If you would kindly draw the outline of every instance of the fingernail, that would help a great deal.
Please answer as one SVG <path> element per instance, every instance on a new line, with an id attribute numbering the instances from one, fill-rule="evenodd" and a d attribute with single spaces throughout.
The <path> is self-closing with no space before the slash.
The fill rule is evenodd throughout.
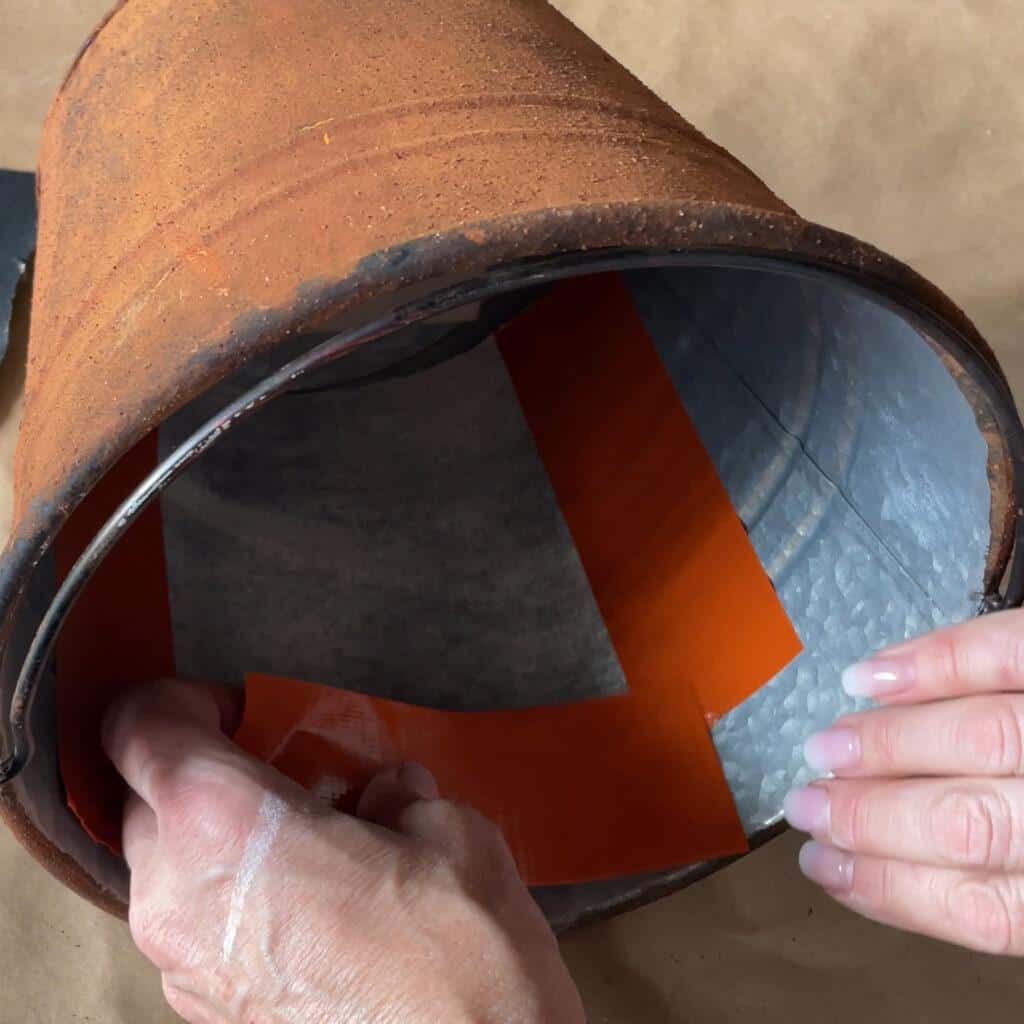
<path id="1" fill-rule="evenodd" d="M 795 829 L 809 833 L 827 834 L 830 822 L 829 796 L 826 790 L 819 786 L 808 786 L 790 791 L 785 797 L 783 810 L 787 822 Z"/>
<path id="2" fill-rule="evenodd" d="M 832 892 L 849 892 L 853 887 L 854 860 L 852 856 L 829 846 L 813 841 L 809 841 L 803 845 L 799 853 L 799 867 L 806 878 Z"/>
<path id="3" fill-rule="evenodd" d="M 868 659 L 849 667 L 842 673 L 841 682 L 846 693 L 854 697 L 877 697 L 893 695 L 909 688 L 915 682 L 914 660 L 910 657 L 902 657 L 896 658 L 889 656 Z"/>
<path id="4" fill-rule="evenodd" d="M 815 773 L 822 774 L 855 767 L 859 762 L 861 757 L 860 740 L 857 731 L 844 727 L 836 727 L 813 734 L 804 744 L 804 756 L 807 763 Z"/>

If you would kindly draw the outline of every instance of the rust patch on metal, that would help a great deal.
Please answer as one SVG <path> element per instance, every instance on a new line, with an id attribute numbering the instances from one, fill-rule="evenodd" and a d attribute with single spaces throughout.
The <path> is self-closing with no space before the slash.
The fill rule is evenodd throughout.
<path id="1" fill-rule="evenodd" d="M 134 420 L 154 396 L 186 392 L 189 357 L 215 347 L 244 349 L 230 325 L 250 309 L 286 309 L 305 280 L 345 277 L 364 257 L 406 240 L 524 213 L 608 202 L 728 201 L 775 211 L 787 208 L 739 162 L 708 141 L 548 5 L 532 0 L 403 3 L 400 19 L 387 6 L 360 0 L 341 18 L 330 0 L 253 5 L 219 0 L 186 0 L 171 7 L 153 0 L 131 0 L 104 24 L 71 73 L 48 118 L 41 151 L 42 188 L 35 324 L 26 402 L 27 445 L 18 452 L 18 501 L 52 487 L 125 419 Z"/>

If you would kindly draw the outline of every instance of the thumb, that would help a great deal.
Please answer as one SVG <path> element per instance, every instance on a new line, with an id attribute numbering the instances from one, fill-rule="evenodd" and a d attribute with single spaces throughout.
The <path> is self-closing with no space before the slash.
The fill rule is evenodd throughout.
<path id="1" fill-rule="evenodd" d="M 244 756 L 225 735 L 225 728 L 234 728 L 240 718 L 241 698 L 232 695 L 229 687 L 172 680 L 164 680 L 132 689 L 113 703 L 105 715 L 102 733 L 102 744 L 111 761 L 133 790 L 155 809 L 162 790 L 185 760 L 192 762 L 201 757 L 233 760 Z"/>

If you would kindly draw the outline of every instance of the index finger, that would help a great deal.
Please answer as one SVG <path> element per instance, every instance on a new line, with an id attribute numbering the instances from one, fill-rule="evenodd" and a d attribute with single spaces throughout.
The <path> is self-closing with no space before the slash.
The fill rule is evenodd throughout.
<path id="1" fill-rule="evenodd" d="M 1024 610 L 1013 610 L 986 615 L 968 622 L 936 631 L 882 650 L 845 671 L 842 680 L 845 691 L 854 697 L 869 697 L 891 704 L 923 702 L 980 693 L 1024 691 Z"/>

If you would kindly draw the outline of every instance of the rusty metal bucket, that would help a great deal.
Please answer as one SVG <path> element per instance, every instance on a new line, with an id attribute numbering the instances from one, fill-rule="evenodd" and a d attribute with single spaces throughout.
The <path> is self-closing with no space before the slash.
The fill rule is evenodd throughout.
<path id="1" fill-rule="evenodd" d="M 325 630 L 328 600 L 299 631 L 282 628 L 280 608 L 294 601 L 311 553 L 273 554 L 298 532 L 270 515 L 325 476 L 297 474 L 287 494 L 265 484 L 338 444 L 334 423 L 352 424 L 362 472 L 376 472 L 374 494 L 345 491 L 348 465 L 333 462 L 338 491 L 302 509 L 309 522 L 331 522 L 341 500 L 367 503 L 380 517 L 350 539 L 355 550 L 404 528 L 390 517 L 402 452 L 434 450 L 403 441 L 435 429 L 495 437 L 512 414 L 486 350 L 492 332 L 553 282 L 582 274 L 616 274 L 624 281 L 805 645 L 802 657 L 714 726 L 714 737 L 745 828 L 755 843 L 777 828 L 784 791 L 800 773 L 800 740 L 845 707 L 834 680 L 839 667 L 871 647 L 1023 597 L 1018 513 L 1022 496 L 1022 428 L 996 359 L 971 323 L 942 293 L 897 261 L 852 238 L 802 220 L 741 164 L 698 132 L 541 0 L 358 4 L 128 0 L 117 7 L 79 55 L 50 112 L 39 162 L 39 222 L 26 401 L 17 454 L 15 524 L 0 576 L 3 640 L 0 699 L 7 723 L 0 807 L 10 827 L 47 869 L 97 904 L 123 912 L 127 889 L 124 863 L 88 838 L 65 805 L 56 754 L 52 656 L 68 609 L 147 503 L 163 491 L 172 597 L 189 675 L 231 677 L 241 656 L 276 658 L 297 676 L 336 664 L 337 650 L 309 640 Z M 58 585 L 52 551 L 70 514 L 119 459 L 155 430 L 160 460 Z M 558 928 L 634 904 L 697 879 L 715 865 L 698 864 L 652 875 L 553 889 L 537 895 Z M 371 587 L 426 555 L 397 546 L 386 559 L 361 566 L 369 589 L 331 593 L 338 609 L 357 593 L 378 611 L 389 603 Z M 459 478 L 495 483 L 516 469 L 484 444 Z M 584 669 L 543 700 L 594 694 Z M 470 395 L 488 399 L 450 422 L 430 411 Z M 238 577 L 262 573 L 275 582 L 261 598 L 241 595 Z M 253 510 L 267 542 L 239 544 Z M 357 650 L 345 665 L 370 678 L 374 657 Z M 458 705 L 464 691 L 417 695 Z M 406 669 L 428 649 L 409 644 Z M 273 652 L 259 647 L 273 633 L 283 637 Z"/>

